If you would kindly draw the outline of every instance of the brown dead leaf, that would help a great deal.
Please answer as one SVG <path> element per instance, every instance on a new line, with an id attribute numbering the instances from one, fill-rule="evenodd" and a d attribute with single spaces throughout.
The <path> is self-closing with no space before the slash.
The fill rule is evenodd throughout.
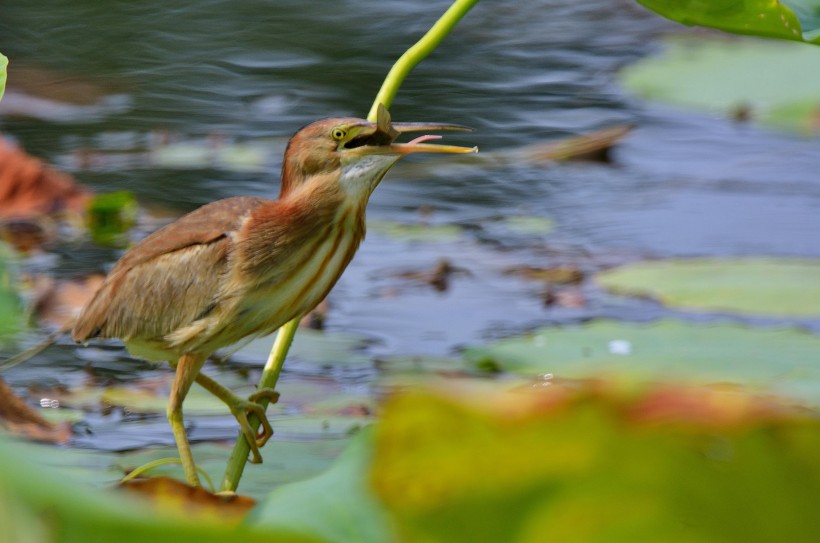
<path id="1" fill-rule="evenodd" d="M 583 293 L 579 288 L 571 288 L 558 289 L 548 285 L 545 289 L 542 295 L 543 303 L 545 307 L 551 307 L 555 306 L 576 309 L 586 307 L 586 298 Z"/>
<path id="2" fill-rule="evenodd" d="M 577 284 L 583 281 L 584 277 L 584 272 L 575 266 L 567 265 L 543 268 L 528 266 L 520 266 L 509 268 L 504 272 L 511 275 L 516 275 L 528 280 L 542 281 L 546 283 L 560 285 L 573 284 Z"/>
<path id="3" fill-rule="evenodd" d="M 240 522 L 254 506 L 256 502 L 252 498 L 235 494 L 214 494 L 200 487 L 192 487 L 180 481 L 167 477 L 153 477 L 149 478 L 138 478 L 121 484 L 120 488 L 130 493 L 141 496 L 151 502 L 153 506 L 165 513 L 178 513 L 181 517 L 222 522 Z"/>
<path id="4" fill-rule="evenodd" d="M 531 162 L 572 160 L 588 160 L 604 162 L 610 162 L 609 153 L 612 147 L 631 131 L 631 127 L 623 125 L 603 129 L 553 142 L 532 145 L 521 149 L 522 157 Z"/>
<path id="5" fill-rule="evenodd" d="M 65 443 L 71 438 L 71 428 L 69 423 L 54 424 L 46 420 L 28 405 L 25 401 L 18 397 L 4 381 L 0 378 L 0 424 L 12 433 L 37 441 L 55 443 Z"/>
<path id="6" fill-rule="evenodd" d="M 85 208 L 91 196 L 90 191 L 76 183 L 72 176 L 52 168 L 41 161 L 30 156 L 20 149 L 0 140 L 0 218 L 5 220 L 37 217 L 66 211 L 81 213 Z"/>
<path id="7" fill-rule="evenodd" d="M 447 258 L 442 258 L 437 261 L 433 268 L 429 270 L 411 271 L 397 272 L 396 277 L 416 283 L 429 285 L 439 292 L 445 292 L 449 287 L 450 278 L 454 275 L 471 275 L 469 270 L 453 265 Z"/>

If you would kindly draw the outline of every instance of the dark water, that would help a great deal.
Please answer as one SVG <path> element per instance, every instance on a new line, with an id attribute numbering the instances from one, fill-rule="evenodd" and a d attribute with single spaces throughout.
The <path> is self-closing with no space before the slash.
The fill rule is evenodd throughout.
<path id="1" fill-rule="evenodd" d="M 375 193 L 368 211 L 372 219 L 419 222 L 419 208 L 433 206 L 430 222 L 464 227 L 458 239 L 422 244 L 372 232 L 332 295 L 327 329 L 370 337 L 369 355 L 451 354 L 460 345 L 480 342 L 544 322 L 563 322 L 601 315 L 642 319 L 657 315 L 659 308 L 611 300 L 591 288 L 583 309 L 545 309 L 538 285 L 503 273 L 509 266 L 571 264 L 593 271 L 600 266 L 650 256 L 701 255 L 786 255 L 820 257 L 820 157 L 816 140 L 734 124 L 725 119 L 648 105 L 627 95 L 615 82 L 618 67 L 657 51 L 659 36 L 677 28 L 625 0 L 486 1 L 478 4 L 437 51 L 410 75 L 391 109 L 393 119 L 445 121 L 471 125 L 475 132 L 449 139 L 490 153 L 624 123 L 635 125 L 632 134 L 613 151 L 613 164 L 476 164 L 419 158 L 397 167 Z M 315 118 L 340 115 L 364 116 L 391 63 L 450 5 L 445 1 L 244 1 L 102 2 L 87 0 L 4 1 L 0 11 L 0 48 L 12 61 L 0 128 L 32 153 L 72 171 L 80 181 L 99 191 L 132 190 L 144 205 L 186 211 L 218 198 L 242 194 L 272 197 L 277 193 L 280 155 L 288 135 Z M 57 249 L 56 275 L 88 272 L 113 261 L 118 253 L 86 246 Z M 16 65 L 54 73 L 57 83 L 45 89 L 59 100 L 30 106 L 14 92 Z M 430 268 L 443 256 L 471 273 L 454 278 L 445 293 L 397 279 L 397 272 Z M 493 225 L 508 215 L 532 215 L 555 220 L 556 229 L 548 235 L 524 235 Z M 13 374 L 19 382 L 36 379 L 40 368 L 73 362 L 74 349 L 62 348 Z M 191 155 L 237 145 L 250 154 L 234 165 Z M 145 153 L 161 140 L 188 145 L 188 155 L 164 160 Z M 60 80 L 87 83 L 66 106 Z"/>

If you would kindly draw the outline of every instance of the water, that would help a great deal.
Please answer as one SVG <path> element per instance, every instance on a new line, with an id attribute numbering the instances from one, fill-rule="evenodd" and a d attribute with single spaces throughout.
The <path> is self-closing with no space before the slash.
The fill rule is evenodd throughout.
<path id="1" fill-rule="evenodd" d="M 731 255 L 820 256 L 820 186 L 817 141 L 643 103 L 622 92 L 614 78 L 620 66 L 657 51 L 662 33 L 682 30 L 625 0 L 480 2 L 436 52 L 409 76 L 390 111 L 394 119 L 455 122 L 475 127 L 475 132 L 447 137 L 454 144 L 477 145 L 488 154 L 627 122 L 636 128 L 613 152 L 614 164 L 474 164 L 413 157 L 395 168 L 372 198 L 368 215 L 374 219 L 417 222 L 420 208 L 433 206 L 429 221 L 463 227 L 457 240 L 419 244 L 372 232 L 332 295 L 327 330 L 366 336 L 368 355 L 450 355 L 459 348 L 547 322 L 567 322 L 599 316 L 648 319 L 666 312 L 653 304 L 614 300 L 587 286 L 585 308 L 545 308 L 539 286 L 505 273 L 507 267 L 570 263 L 592 272 L 601 266 L 649 256 Z M 8 97 L 0 108 L 0 128 L 32 153 L 65 168 L 96 191 L 131 190 L 146 207 L 172 208 L 179 214 L 216 199 L 236 195 L 275 196 L 283 144 L 296 129 L 321 116 L 365 115 L 391 63 L 447 8 L 449 1 L 253 1 L 99 2 L 88 0 L 5 1 L 0 16 L 0 48 L 11 60 Z M 118 252 L 86 246 L 56 248 L 55 275 L 91 272 L 112 263 Z M 443 256 L 471 273 L 453 279 L 446 293 L 400 280 L 396 272 L 431 268 Z M 177 164 L 148 153 L 160 141 L 187 145 L 190 153 L 230 147 L 245 153 L 240 166 L 176 155 Z M 514 213 L 552 218 L 558 226 L 549 236 L 523 235 L 493 227 L 492 221 Z M 43 364 L 71 368 L 72 349 L 62 349 L 8 375 L 18 385 L 38 380 Z M 52 83 L 15 94 L 17 67 L 48 74 Z M 34 94 L 52 99 L 33 106 L 25 100 Z"/>

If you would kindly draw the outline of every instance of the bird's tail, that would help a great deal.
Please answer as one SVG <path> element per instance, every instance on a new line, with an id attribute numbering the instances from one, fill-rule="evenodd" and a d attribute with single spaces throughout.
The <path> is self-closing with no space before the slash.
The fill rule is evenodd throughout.
<path id="1" fill-rule="evenodd" d="M 0 362 L 0 373 L 24 362 L 45 350 L 57 342 L 60 338 L 71 330 L 73 323 L 51 333 L 38 343 L 20 353 Z"/>

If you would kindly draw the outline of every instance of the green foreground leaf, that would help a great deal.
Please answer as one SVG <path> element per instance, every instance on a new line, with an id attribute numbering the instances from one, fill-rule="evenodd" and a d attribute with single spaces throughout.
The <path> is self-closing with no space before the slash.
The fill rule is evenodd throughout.
<path id="1" fill-rule="evenodd" d="M 780 2 L 769 0 L 712 0 L 705 2 L 701 0 L 636 0 L 643 6 L 667 18 L 686 25 L 710 27 L 733 33 L 760 36 L 771 38 L 819 43 L 815 32 L 819 26 L 816 19 L 820 4 L 815 0 L 787 0 Z M 798 15 L 790 8 L 794 8 Z"/>
<path id="2" fill-rule="evenodd" d="M 703 312 L 738 313 L 782 317 L 820 317 L 820 260 L 752 259 L 721 260 L 713 259 L 678 259 L 674 260 L 640 262 L 606 271 L 597 276 L 597 281 L 606 288 L 617 293 L 652 297 L 665 305 Z"/>
<path id="3" fill-rule="evenodd" d="M 247 522 L 249 526 L 264 527 L 272 530 L 285 529 L 291 532 L 319 538 L 324 541 L 343 543 L 355 541 L 361 543 L 377 543 L 395 540 L 390 530 L 385 511 L 376 501 L 368 484 L 368 471 L 372 454 L 372 432 L 369 428 L 360 432 L 351 442 L 346 450 L 327 471 L 318 477 L 282 486 L 273 491 L 265 501 L 259 504 Z"/>
<path id="4" fill-rule="evenodd" d="M 373 474 L 374 487 L 396 523 L 401 541 L 538 543 L 556 541 L 582 542 L 659 541 L 676 543 L 814 541 L 819 527 L 815 507 L 820 490 L 820 425 L 816 418 L 776 414 L 752 399 L 725 392 L 671 388 L 634 393 L 595 388 L 583 389 L 550 387 L 505 393 L 461 394 L 457 391 L 404 394 L 393 398 L 385 407 L 383 422 L 377 426 Z"/>
<path id="5" fill-rule="evenodd" d="M 664 320 L 648 324 L 639 324 L 602 320 L 578 327 L 542 328 L 525 337 L 503 340 L 486 347 L 475 347 L 467 350 L 464 355 L 470 364 L 483 369 L 498 369 L 524 375 L 552 374 L 557 378 L 583 379 L 621 376 L 644 381 L 703 384 L 714 383 L 731 383 L 752 391 L 778 393 L 815 406 L 820 406 L 820 365 L 817 360 L 820 349 L 820 337 L 792 328 L 758 329 L 729 324 L 691 324 L 673 320 Z"/>
<path id="6" fill-rule="evenodd" d="M 0 98 L 1 100 L 4 93 L 7 77 L 8 58 L 1 53 L 0 54 Z"/>
<path id="7" fill-rule="evenodd" d="M 48 468 L 31 461 L 26 451 L 27 446 L 5 438 L 0 439 L 0 541 L 21 542 L 101 543 L 115 541 L 125 543 L 150 541 L 154 543 L 202 543 L 246 540 L 260 542 L 308 542 L 316 539 L 294 534 L 285 530 L 267 531 L 241 526 L 218 520 L 192 519 L 183 512 L 172 509 L 159 510 L 142 501 L 113 490 L 101 490 L 67 478 L 64 470 Z"/>

